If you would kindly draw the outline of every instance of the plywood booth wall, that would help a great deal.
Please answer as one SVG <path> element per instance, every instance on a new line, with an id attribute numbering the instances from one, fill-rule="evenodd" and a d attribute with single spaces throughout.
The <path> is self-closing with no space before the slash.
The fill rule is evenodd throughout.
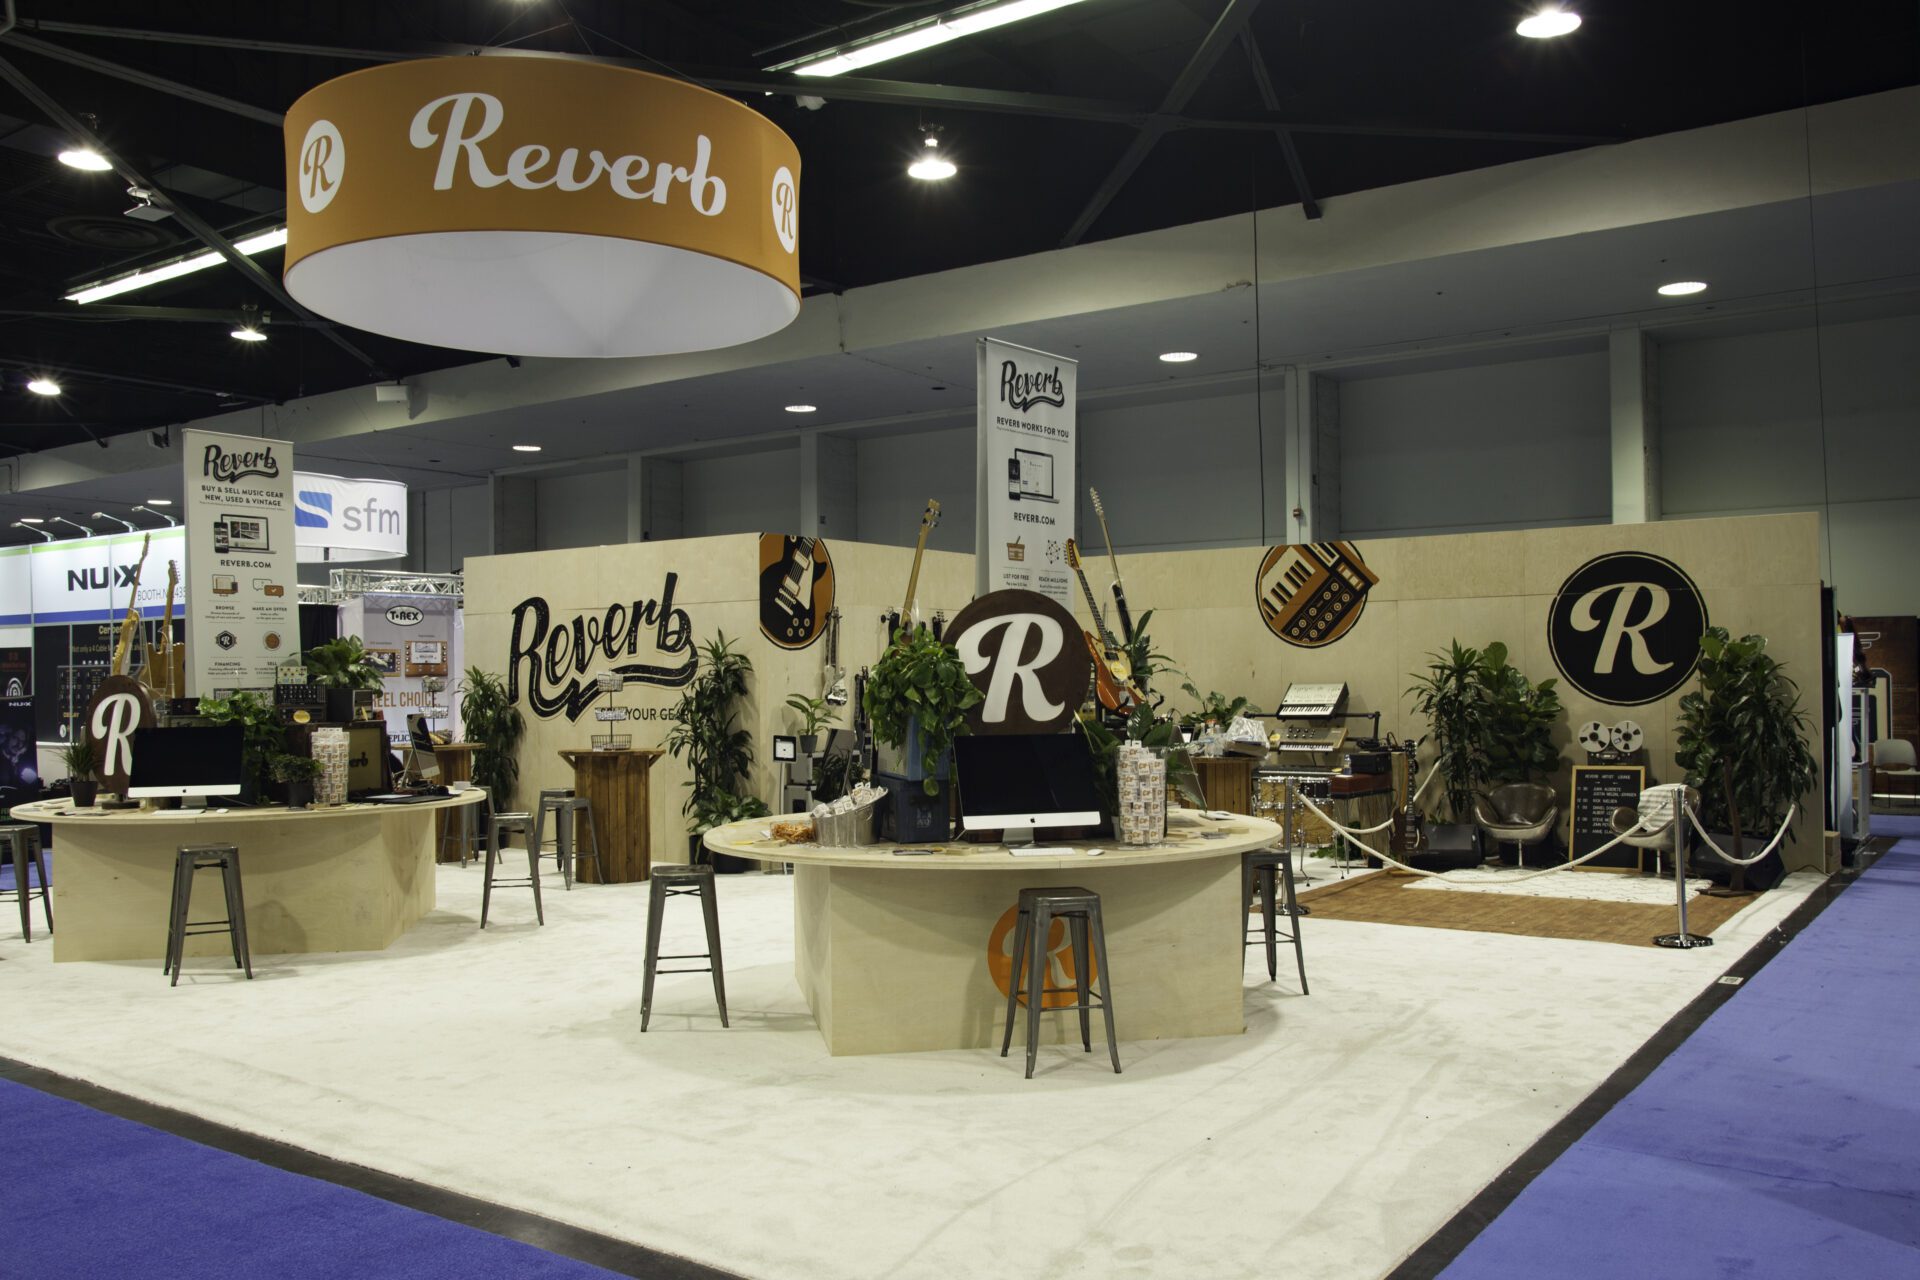
<path id="1" fill-rule="evenodd" d="M 627 619 L 650 603 L 662 604 L 662 620 L 672 625 L 672 611 L 682 611 L 695 641 L 703 644 L 722 630 L 755 664 L 750 696 L 736 723 L 754 733 L 756 765 L 751 780 L 753 792 L 770 801 L 778 792 L 778 770 L 767 762 L 772 735 L 795 732 L 791 712 L 782 705 L 789 693 L 822 694 L 823 642 L 792 651 L 771 644 L 759 631 L 760 538 L 749 534 L 469 558 L 465 572 L 466 662 L 502 675 L 510 670 L 515 612 L 529 599 L 546 602 L 549 628 L 571 626 L 576 617 L 601 625 L 610 606 L 619 605 Z M 521 746 L 518 805 L 528 806 L 541 788 L 572 786 L 572 769 L 556 754 L 563 749 L 586 749 L 592 733 L 631 733 L 635 747 L 663 747 L 669 724 L 664 718 L 681 696 L 680 688 L 632 682 L 612 702 L 631 709 L 633 719 L 609 725 L 595 721 L 592 708 L 608 705 L 606 695 L 595 697 L 576 719 L 561 710 L 539 711 L 529 695 L 530 662 L 522 660 L 515 674 L 527 731 Z M 835 541 L 827 544 L 833 570 L 835 599 L 843 617 L 839 659 L 851 672 L 872 663 L 881 651 L 881 612 L 902 605 L 913 556 L 912 549 Z M 688 771 L 669 756 L 653 769 L 652 845 L 654 861 L 684 861 L 686 822 L 680 812 Z M 922 611 L 956 612 L 973 593 L 972 557 L 928 551 L 921 571 L 918 596 Z M 688 654 L 660 652 L 658 622 L 644 623 L 632 654 L 622 663 L 678 667 Z M 621 665 L 597 654 L 576 677 L 589 686 L 595 673 Z M 539 692 L 549 700 L 562 691 L 543 676 Z"/>
<path id="2" fill-rule="evenodd" d="M 1382 728 L 1403 738 L 1427 731 L 1404 694 L 1430 654 L 1457 639 L 1466 646 L 1505 642 L 1515 663 L 1534 681 L 1557 677 L 1567 720 L 1555 734 L 1564 760 L 1554 784 L 1565 801 L 1572 763 L 1586 758 L 1570 738 L 1583 722 L 1633 720 L 1644 729 L 1652 781 L 1678 781 L 1683 777 L 1672 756 L 1679 697 L 1697 682 L 1646 705 L 1609 705 L 1582 694 L 1558 667 L 1549 641 L 1549 616 L 1563 582 L 1592 560 L 1622 552 L 1646 552 L 1678 565 L 1699 589 L 1711 621 L 1734 634 L 1761 633 L 1801 687 L 1801 704 L 1813 727 L 1808 744 L 1819 758 L 1821 642 L 1818 517 L 1813 513 L 1362 541 L 1352 545 L 1377 581 L 1367 588 L 1362 613 L 1343 636 L 1320 647 L 1299 647 L 1276 636 L 1262 618 L 1257 595 L 1264 550 L 1252 548 L 1120 556 L 1132 614 L 1152 608 L 1151 637 L 1200 689 L 1247 695 L 1260 708 L 1271 711 L 1290 682 L 1346 681 L 1352 710 L 1382 712 Z M 1813 792 L 1801 804 L 1815 816 L 1802 820 L 1785 857 L 1789 866 L 1814 865 L 1820 857 L 1820 796 Z M 1104 591 L 1104 560 L 1090 562 L 1099 589 Z M 1624 667 L 1633 657 L 1623 645 L 1615 656 Z M 1168 705 L 1190 703 L 1176 691 Z M 1162 682 L 1162 691 L 1178 689 L 1175 679 Z M 1652 666 L 1673 655 L 1655 654 Z"/>
<path id="3" fill-rule="evenodd" d="M 1346 681 L 1352 710 L 1382 712 L 1382 728 L 1404 738 L 1426 732 L 1404 693 L 1430 654 L 1455 640 L 1478 647 L 1498 639 L 1530 679 L 1558 678 L 1567 718 L 1556 734 L 1565 761 L 1554 785 L 1566 796 L 1571 762 L 1586 758 L 1571 738 L 1582 722 L 1633 720 L 1643 727 L 1654 781 L 1680 780 L 1672 752 L 1679 697 L 1693 682 L 1644 705 L 1612 705 L 1580 693 L 1557 664 L 1548 629 L 1555 599 L 1574 572 L 1602 557 L 1637 551 L 1669 561 L 1697 586 L 1710 621 L 1738 634 L 1761 633 L 1801 688 L 1816 757 L 1821 646 L 1818 516 L 1794 514 L 1364 541 L 1353 546 L 1371 578 L 1358 616 L 1340 638 L 1313 648 L 1287 643 L 1269 628 L 1260 610 L 1262 547 L 1120 556 L 1133 614 L 1152 608 L 1154 643 L 1202 689 L 1244 695 L 1271 711 L 1290 682 Z M 756 736 L 755 793 L 771 801 L 778 778 L 766 759 L 772 735 L 793 732 L 786 695 L 821 693 L 822 645 L 790 652 L 769 642 L 758 629 L 760 554 L 756 535 L 728 536 L 475 558 L 466 567 L 466 661 L 497 673 L 509 670 L 514 611 L 531 598 L 547 601 L 550 627 L 661 599 L 673 575 L 672 602 L 701 642 L 724 629 L 755 661 L 754 693 L 739 722 Z M 876 660 L 882 640 L 879 614 L 900 604 L 912 559 L 911 549 L 831 541 L 837 603 L 844 615 L 840 661 L 851 671 Z M 530 706 L 525 661 L 519 671 L 521 706 L 530 726 L 521 753 L 523 805 L 538 788 L 571 784 L 559 749 L 587 747 L 590 734 L 603 731 L 588 708 L 576 719 Z M 684 850 L 683 767 L 667 758 L 655 770 L 653 837 L 656 859 L 678 859 Z M 955 613 L 972 596 L 972 557 L 929 551 L 920 580 L 922 608 Z M 634 683 L 614 699 L 638 717 L 613 728 L 632 733 L 637 746 L 661 746 L 679 690 Z M 1812 866 L 1820 855 L 1819 795 L 1812 794 L 1787 862 Z M 649 626 L 629 662 L 660 662 Z M 1105 559 L 1087 561 L 1097 591 L 1106 592 Z M 582 681 L 615 664 L 597 658 L 587 665 Z M 1622 666 L 1633 660 L 1629 640 L 1615 652 Z M 1188 699 L 1174 691 L 1168 707 L 1184 710 Z M 1674 654 L 1647 654 L 1655 667 Z M 1626 622 L 1645 618 L 1644 600 Z"/>

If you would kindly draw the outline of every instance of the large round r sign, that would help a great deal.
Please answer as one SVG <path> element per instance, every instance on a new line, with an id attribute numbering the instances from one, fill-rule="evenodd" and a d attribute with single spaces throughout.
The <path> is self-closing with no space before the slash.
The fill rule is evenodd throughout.
<path id="1" fill-rule="evenodd" d="M 1621 552 L 1597 557 L 1570 574 L 1555 597 L 1549 622 L 1549 644 L 1557 666 L 1571 685 L 1597 702 L 1619 705 L 1639 705 L 1663 699 L 1684 685 L 1698 661 L 1700 639 L 1709 621 L 1700 590 L 1676 563 L 1643 552 Z"/>
<path id="2" fill-rule="evenodd" d="M 1030 734 L 1057 732 L 1067 726 L 1084 703 L 1092 676 L 1092 659 L 1081 629 L 1071 613 L 1049 598 L 1027 590 L 1010 589 L 982 595 L 960 611 L 945 634 L 984 700 L 968 713 L 970 725 L 975 733 Z"/>
<path id="3" fill-rule="evenodd" d="M 133 766 L 133 733 L 137 728 L 150 727 L 155 723 L 155 714 L 147 688 L 132 677 L 117 675 L 102 679 L 91 700 L 80 731 L 94 743 L 95 776 L 104 792 L 125 795 Z"/>

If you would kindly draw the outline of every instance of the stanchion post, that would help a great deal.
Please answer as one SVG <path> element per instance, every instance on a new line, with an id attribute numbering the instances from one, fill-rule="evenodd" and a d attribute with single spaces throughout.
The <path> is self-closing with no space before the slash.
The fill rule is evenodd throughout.
<path id="1" fill-rule="evenodd" d="M 1714 945 L 1711 936 L 1691 934 L 1688 930 L 1686 892 L 1686 869 L 1689 863 L 1690 812 L 1684 791 L 1676 796 L 1673 820 L 1674 837 L 1673 858 L 1678 924 L 1678 933 L 1655 936 L 1653 940 L 1656 946 L 1677 949 L 1685 949 Z"/>

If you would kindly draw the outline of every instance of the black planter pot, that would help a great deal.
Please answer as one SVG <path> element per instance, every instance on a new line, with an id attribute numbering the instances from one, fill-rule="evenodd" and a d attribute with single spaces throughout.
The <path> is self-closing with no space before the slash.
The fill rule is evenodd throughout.
<path id="1" fill-rule="evenodd" d="M 285 785 L 287 807 L 294 809 L 305 809 L 312 803 L 314 796 L 314 781 L 310 779 L 288 781 Z"/>
<path id="2" fill-rule="evenodd" d="M 754 869 L 754 860 L 704 849 L 702 835 L 689 835 L 689 862 L 695 864 L 705 861 L 711 864 L 716 874 L 739 874 Z"/>
<path id="3" fill-rule="evenodd" d="M 89 808 L 94 807 L 97 797 L 99 785 L 98 781 L 93 779 L 72 779 L 70 784 L 73 805 L 78 808 Z"/>

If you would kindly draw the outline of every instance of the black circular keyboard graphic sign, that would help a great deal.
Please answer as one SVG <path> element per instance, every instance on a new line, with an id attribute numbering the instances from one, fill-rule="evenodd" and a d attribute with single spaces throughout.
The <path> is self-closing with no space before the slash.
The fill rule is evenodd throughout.
<path id="1" fill-rule="evenodd" d="M 1690 677 L 1698 660 L 1700 639 L 1708 624 L 1706 605 L 1697 587 L 1679 566 L 1661 557 L 1636 551 L 1605 554 L 1586 563 L 1566 579 L 1553 601 L 1548 637 L 1556 666 L 1571 685 L 1595 701 L 1617 705 L 1642 705 L 1675 693 Z"/>

